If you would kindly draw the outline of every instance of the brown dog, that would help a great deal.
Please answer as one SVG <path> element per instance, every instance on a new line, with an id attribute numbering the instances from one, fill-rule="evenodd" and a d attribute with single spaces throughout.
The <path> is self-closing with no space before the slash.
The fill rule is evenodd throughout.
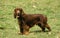
<path id="1" fill-rule="evenodd" d="M 29 29 L 35 25 L 39 25 L 37 26 L 41 27 L 42 31 L 45 31 L 45 27 L 46 28 L 50 31 L 51 31 L 50 27 L 47 23 L 47 17 L 41 14 L 25 14 L 22 8 L 18 8 L 14 9 L 14 18 L 17 18 L 18 20 L 19 25 L 20 29 L 20 32 L 23 34 L 28 34 L 29 33 Z"/>

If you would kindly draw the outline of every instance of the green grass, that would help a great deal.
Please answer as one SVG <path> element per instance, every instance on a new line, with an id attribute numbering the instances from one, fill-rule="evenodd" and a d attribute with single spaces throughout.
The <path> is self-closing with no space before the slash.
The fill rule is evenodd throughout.
<path id="1" fill-rule="evenodd" d="M 60 0 L 0 0 L 0 28 L 2 28 L 4 29 L 0 29 L 0 38 L 60 38 Z M 30 14 L 43 14 L 47 16 L 48 18 L 48 23 L 51 27 L 52 31 L 51 30 L 51 34 L 48 34 L 48 32 L 35 32 L 37 29 L 37 31 L 42 30 L 37 26 L 36 26 L 30 29 L 30 32 L 33 32 L 28 35 L 20 35 L 18 34 L 19 30 L 19 25 L 18 27 L 17 19 L 14 19 L 13 15 L 14 11 L 13 12 L 14 8 L 17 8 L 15 7 L 20 7 L 24 9 L 25 13 Z"/>

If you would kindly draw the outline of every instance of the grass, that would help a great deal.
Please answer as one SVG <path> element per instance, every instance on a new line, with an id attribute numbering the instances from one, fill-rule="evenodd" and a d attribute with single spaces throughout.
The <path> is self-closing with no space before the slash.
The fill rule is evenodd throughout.
<path id="1" fill-rule="evenodd" d="M 0 38 L 60 38 L 60 0 L 0 0 Z M 48 32 L 39 32 L 40 28 L 37 26 L 34 27 L 30 29 L 30 32 L 33 32 L 28 35 L 20 35 L 18 34 L 19 30 L 19 25 L 18 27 L 17 19 L 14 19 L 13 14 L 13 13 L 14 8 L 19 7 L 20 7 L 24 9 L 25 13 L 30 14 L 43 14 L 47 16 L 48 18 L 48 23 L 51 27 L 52 31 L 51 30 L 51 34 L 48 34 Z"/>

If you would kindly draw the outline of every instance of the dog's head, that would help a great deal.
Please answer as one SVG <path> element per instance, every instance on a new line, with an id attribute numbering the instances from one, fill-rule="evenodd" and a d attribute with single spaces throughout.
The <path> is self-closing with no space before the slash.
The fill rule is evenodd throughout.
<path id="1" fill-rule="evenodd" d="M 23 13 L 23 9 L 21 8 L 15 8 L 14 11 L 14 18 L 19 18 L 22 13 Z"/>

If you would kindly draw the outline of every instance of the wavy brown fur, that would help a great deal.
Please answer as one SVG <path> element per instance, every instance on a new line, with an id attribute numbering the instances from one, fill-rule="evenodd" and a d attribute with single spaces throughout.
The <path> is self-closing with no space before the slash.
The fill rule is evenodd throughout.
<path id="1" fill-rule="evenodd" d="M 41 27 L 42 31 L 45 31 L 45 27 L 46 28 L 50 31 L 51 31 L 50 27 L 47 23 L 47 17 L 41 14 L 25 14 L 22 8 L 15 8 L 14 11 L 14 18 L 17 18 L 18 19 L 19 29 L 20 27 L 20 32 L 23 34 L 28 34 L 29 33 L 29 29 L 35 25 L 39 25 L 37 26 Z"/>

